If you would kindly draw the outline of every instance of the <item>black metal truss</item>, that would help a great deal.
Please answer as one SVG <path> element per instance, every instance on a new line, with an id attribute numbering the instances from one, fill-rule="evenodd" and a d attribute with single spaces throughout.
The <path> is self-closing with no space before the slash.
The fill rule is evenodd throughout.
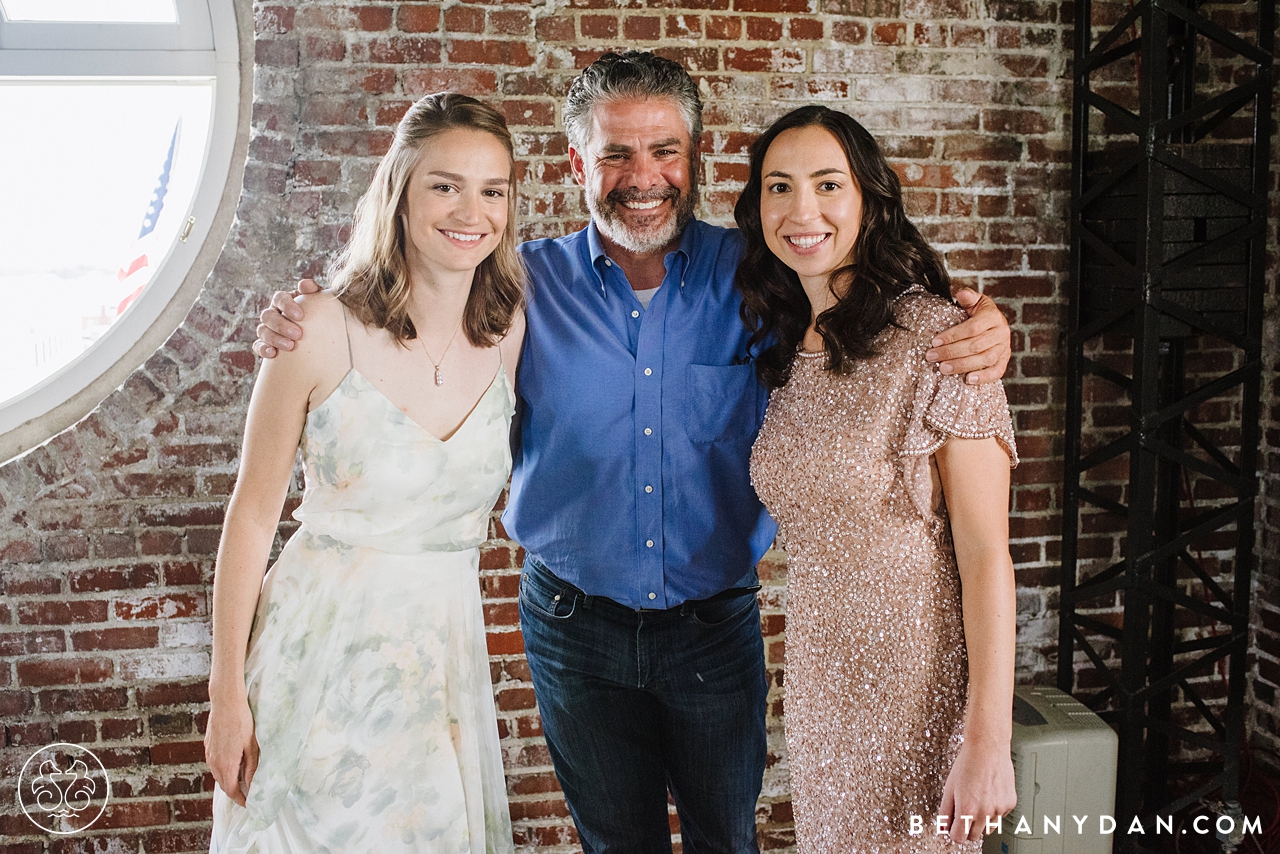
<path id="1" fill-rule="evenodd" d="M 1120 738 L 1116 817 L 1119 829 L 1177 811 L 1220 789 L 1226 811 L 1238 808 L 1259 434 L 1262 327 L 1275 0 L 1256 0 L 1235 8 L 1253 13 L 1250 33 L 1232 32 L 1210 20 L 1197 0 L 1139 0 L 1097 39 L 1092 0 L 1078 0 L 1076 8 L 1072 159 L 1071 277 L 1073 284 L 1069 324 L 1058 686 L 1077 695 L 1117 728 Z M 1080 552 L 1082 511 L 1111 513 L 1124 540 L 1123 559 L 1082 579 Z M 1109 431 L 1084 423 L 1086 382 L 1114 389 L 1116 401 L 1128 400 L 1128 424 Z M 1195 423 L 1197 406 L 1225 398 L 1233 401 L 1236 421 L 1229 437 Z M 1211 340 L 1233 352 L 1230 368 L 1188 376 L 1187 363 Z M 1195 545 L 1208 539 L 1229 556 L 1233 581 L 1226 586 L 1200 564 Z M 1204 698 L 1194 681 L 1225 661 L 1226 705 Z M 1127 483 L 1100 487 L 1089 473 L 1127 456 Z M 1216 500 L 1198 508 L 1182 488 L 1190 477 L 1214 483 Z M 1218 68 L 1233 57 L 1240 73 L 1211 91 L 1207 47 Z M 1174 702 L 1177 695 L 1203 720 L 1192 729 L 1175 721 Z M 1122 601 L 1122 618 L 1088 606 L 1107 596 Z M 1200 774 L 1199 785 L 1178 791 L 1169 781 L 1185 771 Z M 1173 761 L 1182 748 L 1208 756 L 1208 760 Z M 1117 851 L 1141 850 L 1128 836 L 1117 833 Z M 1104 334 L 1109 345 L 1123 340 L 1127 353 L 1099 347 Z M 1182 629 L 1194 622 L 1206 635 L 1192 638 Z M 1089 663 L 1074 670 L 1078 650 Z"/>

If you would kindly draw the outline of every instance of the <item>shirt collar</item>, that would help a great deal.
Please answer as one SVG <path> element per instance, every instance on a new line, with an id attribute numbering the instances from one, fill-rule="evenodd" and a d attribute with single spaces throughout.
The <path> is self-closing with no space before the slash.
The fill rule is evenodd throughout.
<path id="1" fill-rule="evenodd" d="M 668 274 L 673 270 L 675 263 L 683 263 L 679 271 L 681 288 L 685 284 L 684 275 L 696 255 L 701 243 L 701 235 L 700 222 L 695 219 L 689 222 L 682 235 L 680 243 L 676 249 L 668 253 L 668 257 L 673 256 L 671 264 L 667 266 Z M 608 260 L 601 237 L 593 218 L 586 228 L 587 244 L 592 268 L 596 272 L 602 295 L 608 298 L 602 269 Z"/>

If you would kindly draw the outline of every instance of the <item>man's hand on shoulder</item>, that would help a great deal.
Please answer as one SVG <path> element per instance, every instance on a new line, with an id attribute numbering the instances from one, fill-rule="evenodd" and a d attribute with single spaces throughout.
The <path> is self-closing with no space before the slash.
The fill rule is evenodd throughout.
<path id="1" fill-rule="evenodd" d="M 1011 356 L 1011 334 L 1007 320 L 991 298 L 964 287 L 953 295 L 955 300 L 969 316 L 967 320 L 940 333 L 932 341 L 932 348 L 926 354 L 927 360 L 939 363 L 939 371 L 944 374 L 965 374 L 967 384 L 979 384 L 997 381 L 1003 376 Z"/>
<path id="2" fill-rule="evenodd" d="M 274 293 L 269 307 L 262 311 L 256 332 L 258 337 L 252 346 L 254 353 L 263 358 L 273 358 L 282 350 L 293 350 L 296 342 L 302 338 L 303 330 L 299 323 L 305 318 L 305 313 L 295 299 L 301 295 L 318 293 L 322 290 L 312 279 L 300 280 L 297 290 L 292 292 L 279 291 Z"/>

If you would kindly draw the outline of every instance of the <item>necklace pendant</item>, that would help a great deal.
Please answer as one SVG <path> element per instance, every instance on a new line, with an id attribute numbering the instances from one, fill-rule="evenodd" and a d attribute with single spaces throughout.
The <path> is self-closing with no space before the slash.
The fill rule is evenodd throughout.
<path id="1" fill-rule="evenodd" d="M 442 386 L 444 383 L 444 379 L 440 369 L 437 365 L 434 373 L 434 382 L 436 386 Z"/>

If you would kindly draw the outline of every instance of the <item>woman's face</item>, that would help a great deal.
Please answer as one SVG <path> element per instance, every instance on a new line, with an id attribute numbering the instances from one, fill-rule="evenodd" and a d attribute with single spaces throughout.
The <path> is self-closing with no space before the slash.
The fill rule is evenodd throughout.
<path id="1" fill-rule="evenodd" d="M 508 222 L 511 160 L 503 143 L 489 133 L 468 129 L 452 129 L 428 139 L 410 176 L 405 195 L 406 258 L 411 267 L 421 267 L 430 275 L 473 271 L 497 247 Z"/>
<path id="2" fill-rule="evenodd" d="M 831 272 L 850 263 L 862 216 L 862 196 L 843 149 L 835 137 L 819 125 L 785 130 L 775 138 L 764 156 L 760 213 L 765 241 L 772 252 L 799 276 L 807 291 L 814 287 L 826 288 Z"/>

